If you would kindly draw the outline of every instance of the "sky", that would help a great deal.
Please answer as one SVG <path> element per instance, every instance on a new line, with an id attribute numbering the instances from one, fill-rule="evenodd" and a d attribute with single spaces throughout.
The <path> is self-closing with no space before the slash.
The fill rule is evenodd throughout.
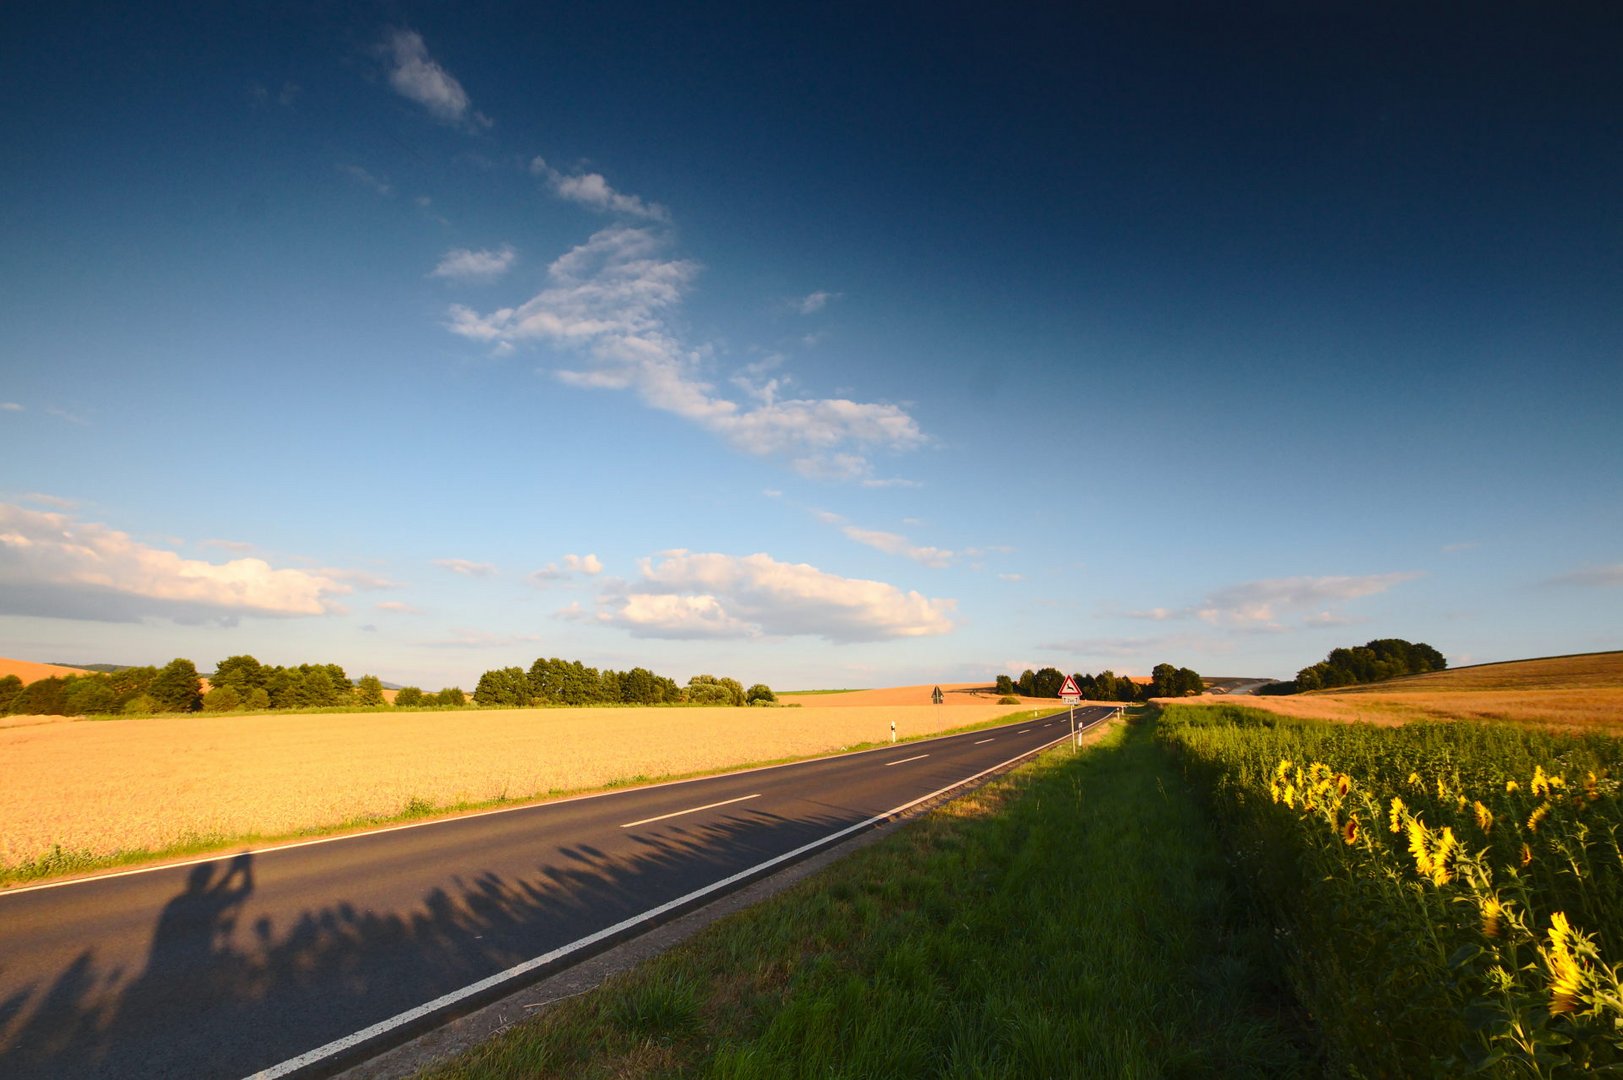
<path id="1" fill-rule="evenodd" d="M 999 5 L 275 4 L 84 5 L 22 1 L 0 10 L 0 656 L 71 663 L 331 662 L 396 683 L 472 688 L 481 671 L 553 656 L 686 678 L 701 671 L 791 689 L 970 681 L 1037 667 L 1143 674 L 1163 660 L 1211 675 L 1288 677 L 1335 647 L 1388 636 L 1432 643 L 1455 665 L 1623 647 L 1623 69 L 1618 5 L 1157 4 Z"/>

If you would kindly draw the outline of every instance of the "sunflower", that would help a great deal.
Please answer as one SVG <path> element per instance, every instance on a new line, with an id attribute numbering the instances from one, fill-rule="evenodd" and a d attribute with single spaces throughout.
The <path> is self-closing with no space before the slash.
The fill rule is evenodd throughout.
<path id="1" fill-rule="evenodd" d="M 1480 901 L 1482 921 L 1481 928 L 1483 935 L 1491 938 L 1498 937 L 1500 932 L 1500 918 L 1503 911 L 1503 904 L 1497 897 L 1490 894 Z"/>
<path id="2" fill-rule="evenodd" d="M 1350 816 L 1342 830 L 1342 837 L 1346 845 L 1351 846 L 1356 842 L 1358 831 L 1358 823 L 1356 817 Z"/>
<path id="3" fill-rule="evenodd" d="M 1551 917 L 1551 924 L 1548 932 L 1549 946 L 1543 952 L 1550 974 L 1550 987 L 1551 997 L 1549 1011 L 1552 1016 L 1571 1011 L 1576 1007 L 1578 994 L 1583 984 L 1583 969 L 1571 951 L 1572 930 L 1563 912 L 1554 912 Z"/>
<path id="4" fill-rule="evenodd" d="M 1402 818 L 1408 809 L 1399 796 L 1394 796 L 1391 800 L 1389 819 L 1389 828 L 1392 833 L 1399 833 L 1402 829 Z"/>
<path id="5" fill-rule="evenodd" d="M 1551 807 L 1551 803 L 1546 801 L 1534 810 L 1529 817 L 1526 824 L 1527 829 L 1532 832 L 1536 832 L 1539 825 L 1549 814 Z"/>
<path id="6" fill-rule="evenodd" d="M 1479 828 L 1485 833 L 1491 830 L 1494 820 L 1493 813 L 1478 799 L 1474 804 L 1476 822 Z"/>

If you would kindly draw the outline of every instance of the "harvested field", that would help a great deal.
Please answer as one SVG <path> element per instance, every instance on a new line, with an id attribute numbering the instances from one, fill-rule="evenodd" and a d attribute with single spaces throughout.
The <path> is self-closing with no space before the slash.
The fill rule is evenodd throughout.
<path id="1" fill-rule="evenodd" d="M 390 713 L 196 716 L 65 723 L 0 729 L 0 759 L 6 762 L 6 783 L 0 787 L 0 865 L 14 865 L 45 854 L 54 846 L 101 855 L 127 849 L 153 849 L 210 836 L 282 835 L 372 816 L 395 815 L 415 799 L 442 806 L 594 788 L 625 780 L 722 769 L 737 764 L 813 755 L 887 737 L 892 720 L 903 737 L 934 733 L 1011 714 L 1017 707 L 983 704 L 949 708 L 928 705 L 815 709 L 675 708 L 600 708 Z"/>
<path id="2" fill-rule="evenodd" d="M 4 658 L 0 658 L 0 678 L 10 675 L 16 675 L 25 685 L 46 678 L 89 673 L 86 669 Z"/>

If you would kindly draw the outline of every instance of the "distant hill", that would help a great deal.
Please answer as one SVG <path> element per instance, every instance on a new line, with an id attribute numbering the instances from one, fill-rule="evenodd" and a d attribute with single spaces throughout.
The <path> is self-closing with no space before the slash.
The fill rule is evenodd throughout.
<path id="1" fill-rule="evenodd" d="M 74 665 L 62 664 L 53 662 L 54 666 L 68 667 L 76 670 L 106 673 L 112 673 L 134 665 L 125 665 L 101 663 Z"/>
<path id="2" fill-rule="evenodd" d="M 88 669 L 64 665 L 0 658 L 0 678 L 14 674 L 26 684 L 46 678 L 88 673 Z"/>
<path id="3" fill-rule="evenodd" d="M 1416 692 L 1623 689 L 1623 650 L 1549 657 L 1451 668 L 1441 671 L 1395 678 L 1378 682 L 1311 692 L 1315 694 L 1346 695 L 1364 693 Z"/>

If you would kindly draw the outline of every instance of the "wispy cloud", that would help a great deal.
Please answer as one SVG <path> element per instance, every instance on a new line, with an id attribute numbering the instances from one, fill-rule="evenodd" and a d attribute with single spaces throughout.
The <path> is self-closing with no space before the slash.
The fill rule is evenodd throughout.
<path id="1" fill-rule="evenodd" d="M 537 155 L 530 164 L 530 172 L 546 181 L 550 189 L 557 197 L 593 210 L 658 222 L 669 222 L 669 211 L 657 203 L 646 202 L 637 196 L 621 193 L 612 188 L 602 175 L 594 172 L 570 175 L 558 171 Z"/>
<path id="2" fill-rule="evenodd" d="M 57 406 L 48 406 L 44 411 L 49 415 L 76 426 L 90 426 L 89 419 L 79 414 Z"/>
<path id="3" fill-rule="evenodd" d="M 552 562 L 528 575 L 528 580 L 539 587 L 553 581 L 563 580 L 577 576 L 595 576 L 601 573 L 603 565 L 600 559 L 594 554 L 581 555 L 565 554 L 559 562 Z"/>
<path id="4" fill-rule="evenodd" d="M 519 644 L 536 642 L 542 640 L 539 634 L 500 634 L 475 628 L 457 627 L 451 629 L 449 638 L 423 642 L 426 647 L 443 648 L 495 649 L 509 647 Z"/>
<path id="5" fill-rule="evenodd" d="M 669 235 L 652 227 L 616 224 L 602 230 L 548 266 L 548 287 L 522 305 L 482 314 L 461 304 L 450 307 L 447 328 L 462 337 L 500 347 L 540 341 L 586 354 L 587 366 L 556 371 L 557 378 L 576 387 L 633 391 L 649 406 L 690 420 L 750 455 L 788 457 L 794 469 L 809 478 L 881 483 L 864 453 L 874 449 L 905 452 L 928 441 L 914 419 L 901 406 L 836 399 L 781 398 L 781 381 L 751 386 L 752 403 L 742 403 L 721 396 L 699 373 L 707 351 L 684 344 L 670 322 L 700 269 L 693 261 L 665 256 Z"/>
<path id="6" fill-rule="evenodd" d="M 325 574 L 275 566 L 254 557 L 219 563 L 184 558 L 175 552 L 139 543 L 127 534 L 97 523 L 79 522 L 64 514 L 34 511 L 10 504 L 0 504 L 0 609 L 7 613 L 112 621 L 133 621 L 148 616 L 164 616 L 185 621 L 227 618 L 241 615 L 304 616 L 342 612 L 334 598 L 349 593 L 352 588 Z"/>
<path id="7" fill-rule="evenodd" d="M 931 568 L 945 568 L 951 565 L 955 557 L 954 551 L 937 547 L 915 544 L 904 535 L 888 531 L 866 528 L 854 524 L 846 523 L 835 515 L 831 515 L 844 536 L 855 542 L 882 552 L 907 558 Z"/>
<path id="8" fill-rule="evenodd" d="M 430 56 L 421 35 L 412 30 L 394 29 L 386 34 L 382 47 L 390 58 L 389 84 L 400 95 L 422 106 L 439 121 L 473 130 L 492 126 L 490 119 L 472 109 L 470 98 L 458 80 Z"/>
<path id="9" fill-rule="evenodd" d="M 1212 625 L 1252 631 L 1276 631 L 1284 628 L 1283 618 L 1313 613 L 1302 621 L 1317 625 L 1333 625 L 1330 620 L 1343 617 L 1328 610 L 1329 606 L 1385 592 L 1397 585 L 1422 576 L 1414 571 L 1360 576 L 1302 576 L 1246 582 L 1220 589 L 1192 607 L 1173 609 L 1160 607 L 1125 613 L 1127 617 L 1163 621 L 1194 618 Z"/>
<path id="10" fill-rule="evenodd" d="M 209 548 L 229 551 L 234 553 L 243 554 L 254 550 L 254 545 L 249 542 L 216 538 L 210 538 L 198 541 L 197 546 L 201 548 Z"/>
<path id="11" fill-rule="evenodd" d="M 381 601 L 374 604 L 375 609 L 381 612 L 398 615 L 424 615 L 424 611 L 408 603 L 401 601 Z"/>
<path id="12" fill-rule="evenodd" d="M 381 575 L 365 570 L 345 568 L 323 568 L 318 572 L 358 589 L 369 591 L 397 589 L 401 587 L 401 583 Z"/>
<path id="13" fill-rule="evenodd" d="M 810 315 L 823 310 L 832 301 L 840 298 L 842 294 L 828 291 L 815 291 L 795 301 L 795 308 L 801 315 Z"/>
<path id="14" fill-rule="evenodd" d="M 74 510 L 78 504 L 75 500 L 50 494 L 36 493 L 21 494 L 20 498 L 24 501 L 61 510 Z"/>
<path id="15" fill-rule="evenodd" d="M 0 411 L 11 412 L 20 412 L 25 411 L 24 406 L 19 403 L 9 402 L 0 402 Z"/>
<path id="16" fill-rule="evenodd" d="M 1541 584 L 1548 586 L 1607 587 L 1623 586 L 1623 563 L 1616 563 L 1577 570 L 1547 579 Z"/>
<path id="17" fill-rule="evenodd" d="M 454 249 L 443 255 L 429 276 L 461 282 L 487 282 L 495 280 L 507 272 L 517 261 L 517 251 L 510 245 L 504 244 L 496 249 L 484 249 L 476 251 L 468 249 Z"/>
<path id="18" fill-rule="evenodd" d="M 744 556 L 674 550 L 640 562 L 641 580 L 609 590 L 601 599 L 597 620 L 624 628 L 634 636 L 656 638 L 735 638 L 773 636 L 816 636 L 837 643 L 874 641 L 945 634 L 953 630 L 954 599 L 934 599 L 878 581 L 840 577 L 806 564 L 783 563 L 763 553 Z"/>
<path id="19" fill-rule="evenodd" d="M 497 568 L 493 564 L 468 560 L 459 558 L 444 558 L 433 560 L 433 564 L 458 575 L 470 577 L 488 577 L 497 574 Z"/>
<path id="20" fill-rule="evenodd" d="M 392 185 L 385 180 L 378 178 L 366 169 L 358 165 L 352 164 L 338 164 L 338 170 L 350 178 L 356 183 L 371 190 L 384 197 L 392 197 L 393 191 Z"/>
<path id="21" fill-rule="evenodd" d="M 1480 546 L 1480 542 L 1476 541 L 1463 541 L 1444 545 L 1440 549 L 1442 553 L 1455 553 L 1474 549 Z"/>

